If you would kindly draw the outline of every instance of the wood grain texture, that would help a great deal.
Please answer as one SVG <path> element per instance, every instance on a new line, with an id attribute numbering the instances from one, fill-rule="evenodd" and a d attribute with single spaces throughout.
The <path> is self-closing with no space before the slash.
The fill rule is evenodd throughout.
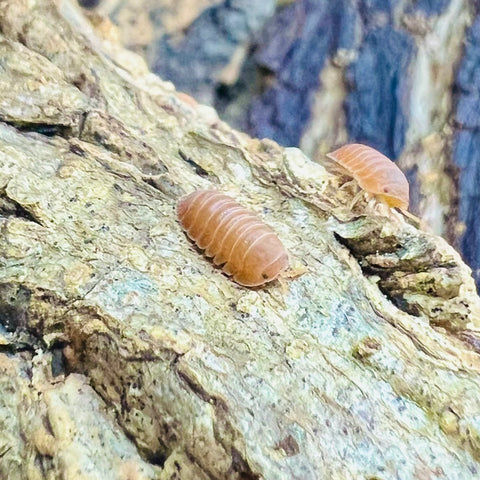
<path id="1" fill-rule="evenodd" d="M 404 174 L 390 159 L 373 148 L 360 144 L 348 144 L 328 154 L 327 157 L 333 160 L 346 169 L 351 176 L 356 180 L 362 189 L 372 194 L 391 207 L 397 207 L 403 210 L 408 210 L 409 202 L 409 184 Z"/>
<path id="2" fill-rule="evenodd" d="M 188 236 L 204 251 L 207 257 L 213 257 L 213 262 L 221 267 L 227 275 L 231 275 L 236 282 L 244 286 L 258 286 L 274 280 L 288 265 L 288 253 L 272 229 L 261 221 L 257 216 L 240 205 L 228 196 L 214 190 L 199 190 L 184 197 L 179 201 L 177 211 L 179 219 Z"/>

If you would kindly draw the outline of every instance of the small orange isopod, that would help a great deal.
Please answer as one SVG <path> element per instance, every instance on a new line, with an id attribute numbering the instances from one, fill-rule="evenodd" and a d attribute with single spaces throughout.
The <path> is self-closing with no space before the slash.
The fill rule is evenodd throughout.
<path id="1" fill-rule="evenodd" d="M 287 251 L 273 230 L 259 219 L 254 213 L 250 212 L 228 196 L 215 190 L 199 190 L 181 198 L 178 203 L 177 210 L 178 218 L 187 234 L 208 257 L 213 257 L 214 264 L 221 266 L 225 273 L 232 276 L 233 280 L 241 285 L 250 287 L 262 285 L 275 279 L 284 270 L 288 267 L 289 260 Z"/>
<path id="2" fill-rule="evenodd" d="M 397 207 L 405 211 L 408 211 L 409 201 L 409 184 L 403 172 L 387 157 L 376 150 L 368 146 L 360 144 L 348 144 L 326 155 L 333 160 L 346 170 L 348 174 L 354 178 L 362 189 L 374 195 L 390 207 Z"/>

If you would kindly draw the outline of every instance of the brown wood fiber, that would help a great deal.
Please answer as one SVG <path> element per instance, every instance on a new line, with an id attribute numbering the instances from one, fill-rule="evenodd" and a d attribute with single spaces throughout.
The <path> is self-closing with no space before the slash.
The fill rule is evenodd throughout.
<path id="1" fill-rule="evenodd" d="M 348 144 L 328 154 L 327 157 L 333 160 L 346 169 L 349 174 L 356 180 L 362 189 L 378 197 L 391 207 L 397 207 L 403 210 L 408 210 L 409 200 L 409 184 L 403 172 L 387 157 L 376 150 L 368 146 L 360 144 Z"/>
<path id="2" fill-rule="evenodd" d="M 241 285 L 250 287 L 262 285 L 275 279 L 279 273 L 288 267 L 288 253 L 277 236 L 272 229 L 260 220 L 257 216 L 240 205 L 230 197 L 216 190 L 199 190 L 183 197 L 179 200 L 177 208 L 178 217 L 187 234 L 208 257 L 213 257 L 213 262 L 217 265 L 222 266 L 223 271 Z"/>

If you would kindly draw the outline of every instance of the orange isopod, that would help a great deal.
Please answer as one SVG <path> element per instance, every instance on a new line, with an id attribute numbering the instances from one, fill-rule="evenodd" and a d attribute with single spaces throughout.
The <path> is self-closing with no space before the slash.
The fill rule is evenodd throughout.
<path id="1" fill-rule="evenodd" d="M 288 267 L 289 260 L 287 251 L 273 230 L 259 219 L 254 213 L 250 212 L 228 196 L 215 190 L 199 190 L 180 198 L 177 207 L 178 218 L 187 234 L 208 257 L 213 257 L 214 264 L 222 267 L 223 271 L 241 285 L 250 287 L 262 285 L 275 279 L 282 271 Z"/>
<path id="2" fill-rule="evenodd" d="M 408 211 L 409 201 L 409 184 L 403 172 L 387 157 L 376 150 L 368 146 L 360 144 L 348 144 L 326 155 L 327 157 L 335 161 L 342 167 L 347 170 L 348 174 L 354 178 L 362 189 L 374 195 L 390 207 L 397 207 L 405 211 Z"/>

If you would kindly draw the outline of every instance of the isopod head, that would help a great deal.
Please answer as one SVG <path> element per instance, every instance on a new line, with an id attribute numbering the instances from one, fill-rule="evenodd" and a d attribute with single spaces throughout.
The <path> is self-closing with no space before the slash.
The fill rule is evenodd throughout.
<path id="1" fill-rule="evenodd" d="M 280 242 L 276 236 L 272 236 L 256 243 L 252 244 L 249 253 L 241 272 L 236 273 L 232 278 L 239 284 L 250 287 L 259 286 L 272 281 L 276 279 L 283 270 L 287 269 L 289 262 L 288 255 L 282 245 L 282 251 L 279 253 L 279 246 Z"/>

